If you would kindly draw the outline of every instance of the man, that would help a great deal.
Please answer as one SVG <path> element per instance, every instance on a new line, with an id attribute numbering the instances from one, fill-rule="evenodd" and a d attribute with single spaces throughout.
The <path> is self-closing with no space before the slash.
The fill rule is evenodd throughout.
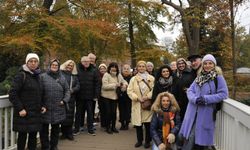
<path id="1" fill-rule="evenodd" d="M 96 135 L 95 134 L 93 127 L 93 107 L 94 99 L 98 99 L 98 98 L 100 94 L 100 85 L 98 72 L 91 64 L 90 66 L 90 61 L 89 57 L 85 56 L 81 57 L 81 62 L 78 66 L 78 77 L 80 84 L 80 89 L 76 103 L 75 125 L 74 134 L 74 135 L 79 134 L 81 121 L 84 122 L 85 112 L 86 110 L 87 112 L 87 123 L 88 133 L 92 135 Z"/>
<path id="2" fill-rule="evenodd" d="M 202 61 L 202 57 L 199 55 L 194 54 L 196 55 L 191 55 L 187 58 L 189 62 L 190 60 L 191 64 L 191 69 L 192 69 L 191 73 L 193 77 L 193 81 L 196 77 L 197 76 L 197 72 L 201 66 Z"/>
<path id="3" fill-rule="evenodd" d="M 186 91 L 189 87 L 193 81 L 192 79 L 193 77 L 191 73 L 191 69 L 188 66 L 185 59 L 184 58 L 181 58 L 177 59 L 177 69 L 176 78 L 175 87 L 173 93 L 175 96 L 176 100 L 177 100 L 179 105 L 181 109 L 180 113 L 181 117 L 182 122 L 186 111 L 186 110 L 188 102 L 188 97 L 187 99 Z"/>
<path id="4" fill-rule="evenodd" d="M 90 60 L 90 64 L 94 66 L 95 68 L 96 66 L 96 57 L 93 53 L 89 53 L 88 56 L 88 57 Z"/>
<path id="5" fill-rule="evenodd" d="M 94 53 L 90 53 L 89 52 L 88 57 L 90 61 L 90 65 L 94 66 L 92 67 L 95 68 L 97 71 L 98 68 L 96 66 L 96 55 L 92 54 Z M 95 114 L 96 103 L 98 99 L 94 99 L 92 110 L 93 112 L 94 125 L 98 124 L 95 122 L 99 121 L 96 119 L 98 118 L 94 116 L 98 116 Z"/>

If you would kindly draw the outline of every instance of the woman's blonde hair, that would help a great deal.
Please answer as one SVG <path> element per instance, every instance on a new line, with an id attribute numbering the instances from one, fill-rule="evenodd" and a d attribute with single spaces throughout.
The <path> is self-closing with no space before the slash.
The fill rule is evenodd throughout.
<path id="1" fill-rule="evenodd" d="M 168 97 L 171 102 L 170 103 L 170 109 L 168 109 L 172 112 L 176 112 L 180 111 L 180 108 L 173 94 L 172 94 L 168 92 L 161 92 L 163 93 L 159 93 L 156 99 L 151 108 L 151 110 L 155 112 L 159 112 L 162 111 L 161 108 L 161 101 L 163 97 Z"/>
<path id="2" fill-rule="evenodd" d="M 74 65 L 72 72 L 73 75 L 77 75 L 77 71 L 75 62 L 72 60 L 67 60 L 67 61 L 63 63 L 60 67 L 60 70 L 64 70 L 65 71 L 67 66 L 71 63 Z"/>

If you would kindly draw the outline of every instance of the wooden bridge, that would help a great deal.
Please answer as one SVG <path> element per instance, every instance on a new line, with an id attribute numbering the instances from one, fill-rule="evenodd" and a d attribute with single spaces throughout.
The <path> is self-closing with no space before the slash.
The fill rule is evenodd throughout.
<path id="1" fill-rule="evenodd" d="M 215 146 L 217 150 L 250 150 L 250 141 L 249 143 L 250 135 L 250 107 L 231 99 L 228 99 L 223 102 L 223 106 L 221 111 L 217 115 L 215 137 Z M 59 150 L 141 150 L 145 148 L 143 146 L 139 148 L 133 148 L 136 141 L 136 132 L 132 125 L 128 131 L 121 131 L 117 134 L 108 134 L 98 126 L 96 128 L 96 136 L 89 135 L 86 131 L 76 136 L 74 141 L 60 140 L 58 146 Z M 16 134 L 12 130 L 12 120 L 13 108 L 7 96 L 0 96 L 0 150 L 12 150 L 16 149 Z M 119 125 L 116 126 L 119 128 Z"/>

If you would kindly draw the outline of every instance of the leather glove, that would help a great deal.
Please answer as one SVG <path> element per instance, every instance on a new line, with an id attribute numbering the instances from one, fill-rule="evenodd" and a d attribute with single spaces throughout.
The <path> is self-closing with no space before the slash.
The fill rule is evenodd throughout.
<path id="1" fill-rule="evenodd" d="M 169 143 L 171 144 L 175 142 L 175 135 L 171 133 L 170 133 L 167 138 Z"/>
<path id="2" fill-rule="evenodd" d="M 165 150 L 166 148 L 165 144 L 163 143 L 162 143 L 158 146 L 159 150 Z"/>
<path id="3" fill-rule="evenodd" d="M 205 105 L 206 103 L 203 97 L 201 96 L 196 99 L 196 104 L 199 105 Z"/>

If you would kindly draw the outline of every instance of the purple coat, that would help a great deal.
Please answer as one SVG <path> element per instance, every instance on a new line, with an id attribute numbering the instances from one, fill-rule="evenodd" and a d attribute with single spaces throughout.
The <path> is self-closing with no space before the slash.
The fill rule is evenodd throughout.
<path id="1" fill-rule="evenodd" d="M 213 119 L 213 112 L 215 108 L 216 104 L 222 101 L 228 97 L 228 90 L 225 79 L 222 75 L 218 75 L 217 78 L 218 84 L 217 91 L 216 93 L 215 81 L 211 80 L 203 84 L 201 87 L 194 81 L 190 87 L 187 92 L 187 94 L 189 101 L 183 122 L 180 132 L 184 137 L 184 138 L 188 139 L 189 136 L 191 131 L 192 126 L 194 123 L 196 112 L 197 110 L 197 114 L 195 130 L 195 144 L 201 145 L 204 146 L 211 146 L 214 144 L 214 140 L 215 122 Z M 198 105 L 195 103 L 197 98 L 201 96 L 203 96 L 206 103 L 206 105 Z"/>

